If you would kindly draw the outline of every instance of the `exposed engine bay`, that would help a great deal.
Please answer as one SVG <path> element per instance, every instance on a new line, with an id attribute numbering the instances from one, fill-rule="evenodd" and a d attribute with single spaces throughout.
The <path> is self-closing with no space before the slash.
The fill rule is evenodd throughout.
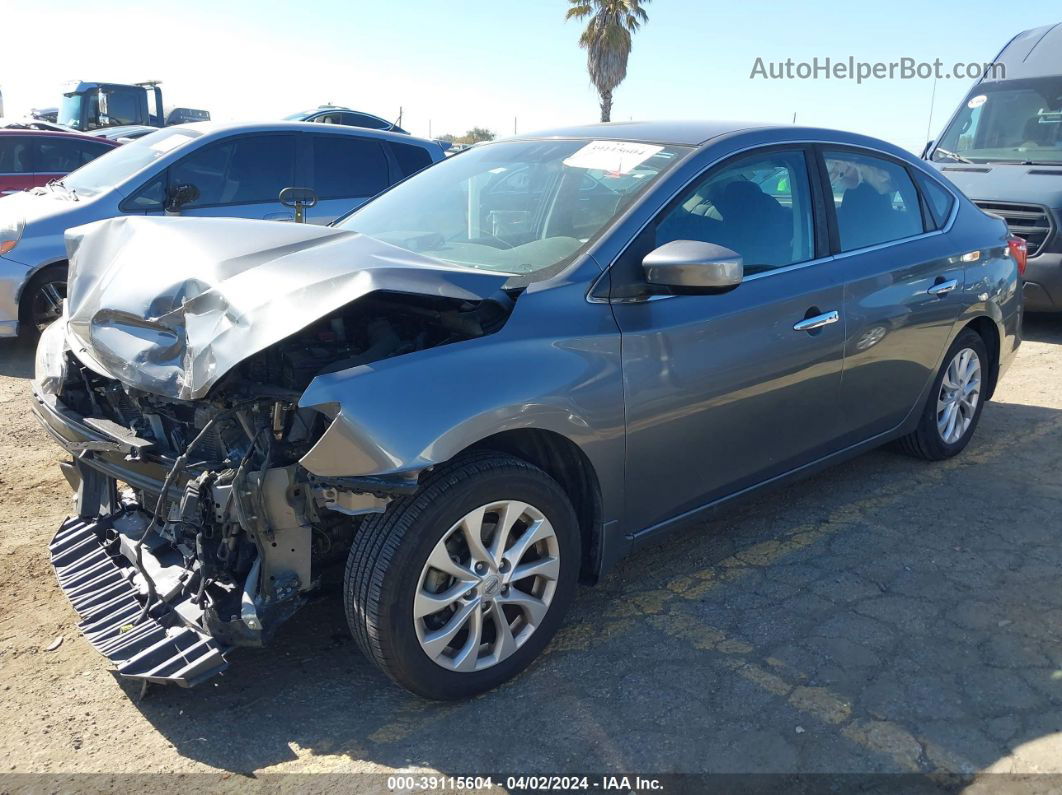
<path id="1" fill-rule="evenodd" d="M 224 668 L 224 652 L 231 646 L 261 645 L 319 584 L 324 569 L 345 559 L 362 514 L 383 511 L 394 496 L 414 490 L 417 482 L 317 477 L 299 464 L 335 418 L 319 408 L 299 407 L 299 398 L 316 376 L 494 333 L 505 323 L 514 301 L 506 292 L 482 301 L 390 292 L 373 292 L 327 315 L 235 365 L 199 400 L 177 400 L 99 374 L 66 349 L 62 378 L 53 387 L 56 406 L 74 414 L 98 439 L 64 444 L 76 457 L 65 469 L 83 507 L 81 520 L 63 528 L 53 544 L 52 555 L 61 583 L 83 617 L 86 637 L 118 664 L 119 672 L 148 681 L 192 684 Z M 72 553 L 98 543 L 118 574 L 103 566 L 103 558 Z M 99 607 L 121 592 L 121 606 L 106 614 Z M 106 580 L 92 579 L 106 569 Z"/>

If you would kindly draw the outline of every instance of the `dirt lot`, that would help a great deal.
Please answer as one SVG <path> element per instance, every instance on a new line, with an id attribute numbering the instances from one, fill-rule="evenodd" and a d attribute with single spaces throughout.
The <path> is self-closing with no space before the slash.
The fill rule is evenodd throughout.
<path id="1" fill-rule="evenodd" d="M 890 451 L 875 452 L 675 538 L 628 561 L 597 588 L 582 590 L 561 634 L 534 668 L 503 688 L 466 704 L 423 703 L 391 685 L 357 653 L 336 600 L 322 600 L 298 615 L 271 650 L 236 652 L 225 676 L 195 690 L 157 689 L 140 702 L 137 687 L 118 681 L 74 629 L 74 615 L 52 579 L 45 546 L 70 505 L 68 488 L 55 465 L 60 455 L 29 414 L 28 384 L 33 355 L 25 346 L 0 342 L 0 759 L 10 771 L 205 772 L 218 778 L 269 771 L 363 771 L 421 767 L 458 775 L 489 769 L 524 772 L 599 771 L 1062 771 L 1062 319 L 1028 321 L 1026 342 L 965 455 L 943 464 L 924 464 Z M 65 639 L 57 650 L 45 651 L 58 635 Z"/>

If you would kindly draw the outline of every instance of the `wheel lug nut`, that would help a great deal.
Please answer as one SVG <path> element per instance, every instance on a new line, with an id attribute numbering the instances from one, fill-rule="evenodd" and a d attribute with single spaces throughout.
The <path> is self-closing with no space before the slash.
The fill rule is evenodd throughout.
<path id="1" fill-rule="evenodd" d="M 504 596 L 508 596 L 510 589 L 508 585 L 505 585 L 501 590 L 501 594 Z"/>
<path id="2" fill-rule="evenodd" d="M 502 572 L 508 572 L 510 568 L 510 564 L 508 560 L 503 560 L 500 565 L 499 570 Z"/>
<path id="3" fill-rule="evenodd" d="M 487 571 L 487 567 L 485 563 L 480 562 L 475 564 L 475 572 L 478 574 L 483 574 Z"/>

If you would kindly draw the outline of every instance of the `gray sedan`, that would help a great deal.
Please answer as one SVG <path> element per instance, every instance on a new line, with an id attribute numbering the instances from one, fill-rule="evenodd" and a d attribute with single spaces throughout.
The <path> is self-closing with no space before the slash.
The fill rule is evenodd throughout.
<path id="1" fill-rule="evenodd" d="M 558 629 L 579 580 L 595 581 L 635 549 L 731 503 L 890 442 L 931 461 L 960 454 L 1020 341 L 1023 245 L 922 162 L 883 141 L 828 130 L 710 123 L 635 123 L 572 128 L 474 147 L 405 181 L 329 228 L 240 220 L 123 218 L 69 232 L 74 274 L 64 316 L 41 337 L 34 388 L 36 412 L 58 443 L 74 455 L 65 470 L 77 493 L 76 510 L 51 543 L 52 561 L 88 640 L 127 677 L 189 686 L 223 670 L 234 647 L 261 645 L 318 587 L 329 566 L 345 566 L 344 596 L 350 628 L 363 652 L 398 683 L 428 698 L 460 698 L 494 687 L 530 664 Z"/>

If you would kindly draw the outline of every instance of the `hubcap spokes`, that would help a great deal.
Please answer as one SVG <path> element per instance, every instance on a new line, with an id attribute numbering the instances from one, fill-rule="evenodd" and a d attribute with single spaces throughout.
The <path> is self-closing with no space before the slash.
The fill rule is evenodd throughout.
<path id="1" fill-rule="evenodd" d="M 523 502 L 507 500 L 484 505 L 466 514 L 436 544 L 422 570 L 413 605 L 413 616 L 418 639 L 427 656 L 442 667 L 463 672 L 481 670 L 501 662 L 522 646 L 546 617 L 560 573 L 559 546 L 553 526 L 539 510 Z"/>
<path id="2" fill-rule="evenodd" d="M 981 370 L 980 359 L 972 349 L 965 348 L 958 352 L 949 364 L 942 383 L 937 403 L 937 427 L 941 438 L 945 443 L 953 444 L 960 440 L 972 424 L 979 401 L 981 382 Z"/>
<path id="3" fill-rule="evenodd" d="M 62 310 L 62 302 L 65 298 L 66 286 L 65 282 L 49 282 L 41 285 L 34 297 L 33 310 L 33 322 L 39 332 L 43 332 L 45 328 L 60 317 Z"/>

